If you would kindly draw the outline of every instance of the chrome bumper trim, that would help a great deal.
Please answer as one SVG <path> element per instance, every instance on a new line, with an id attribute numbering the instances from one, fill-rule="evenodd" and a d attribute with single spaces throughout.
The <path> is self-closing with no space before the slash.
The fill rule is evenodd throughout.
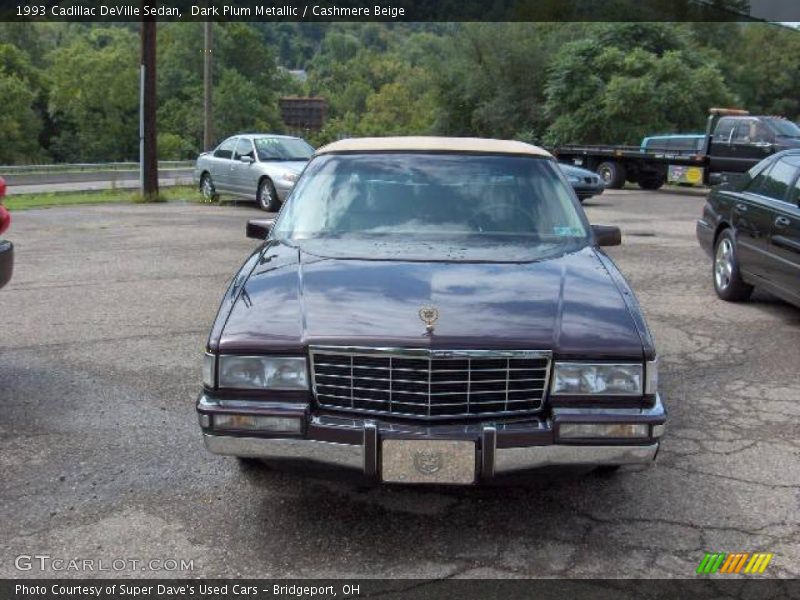
<path id="1" fill-rule="evenodd" d="M 511 473 L 531 469 L 549 466 L 558 466 L 581 465 L 592 466 L 638 464 L 649 464 L 654 460 L 658 450 L 659 443 L 645 446 L 601 446 L 591 445 L 584 446 L 562 445 L 537 446 L 497 449 L 495 453 L 495 474 Z"/>
<path id="2" fill-rule="evenodd" d="M 309 460 L 320 463 L 353 468 L 363 472 L 364 466 L 363 445 L 352 445 L 302 439 L 272 439 L 247 437 L 221 436 L 204 434 L 203 438 L 206 449 L 215 454 L 251 458 Z"/>
<path id="3" fill-rule="evenodd" d="M 482 477 L 486 479 L 494 476 L 550 466 L 566 466 L 579 465 L 588 466 L 646 464 L 653 463 L 660 444 L 656 443 L 645 446 L 589 446 L 553 445 L 495 449 L 492 467 L 482 461 Z M 367 456 L 362 445 L 352 445 L 301 439 L 274 439 L 209 435 L 203 434 L 205 448 L 214 454 L 254 458 L 307 460 L 317 463 L 353 469 L 372 477 L 378 474 L 377 467 L 372 460 L 366 460 Z"/>

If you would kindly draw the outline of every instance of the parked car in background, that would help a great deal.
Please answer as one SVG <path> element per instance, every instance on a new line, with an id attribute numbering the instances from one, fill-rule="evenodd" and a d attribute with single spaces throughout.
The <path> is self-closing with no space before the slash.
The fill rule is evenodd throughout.
<path id="1" fill-rule="evenodd" d="M 0 237 L 0 289 L 10 280 L 13 271 L 14 255 L 13 245 L 9 240 L 4 240 Z M 3 206 L 2 202 L 6 192 L 6 184 L 4 179 L 0 176 L 0 236 L 8 229 L 11 223 L 11 216 L 8 210 Z"/>
<path id="2" fill-rule="evenodd" d="M 564 173 L 581 203 L 586 199 L 596 195 L 602 194 L 605 188 L 604 184 L 600 176 L 593 172 L 585 169 L 564 163 L 559 163 L 559 166 Z"/>
<path id="3" fill-rule="evenodd" d="M 657 390 L 656 349 L 634 294 L 609 256 L 600 247 L 620 244 L 619 227 L 590 225 L 552 156 L 543 149 L 520 142 L 471 138 L 389 137 L 341 140 L 317 150 L 276 222 L 258 219 L 248 222 L 248 235 L 263 241 L 234 277 L 224 297 L 208 339 L 197 411 L 206 449 L 214 453 L 247 458 L 287 459 L 293 469 L 301 459 L 350 468 L 375 481 L 398 483 L 469 484 L 548 465 L 583 465 L 609 467 L 655 460 L 667 415 Z"/>
<path id="4" fill-rule="evenodd" d="M 756 286 L 800 307 L 800 149 L 785 151 L 768 157 L 756 165 L 740 180 L 714 188 L 709 195 L 696 228 L 699 243 L 713 259 L 712 277 L 715 290 L 720 298 L 730 301 L 746 300 Z"/>
<path id="5" fill-rule="evenodd" d="M 640 152 L 647 153 L 662 154 L 666 156 L 697 155 L 703 152 L 706 136 L 702 133 L 693 133 L 691 134 L 669 134 L 649 136 L 644 138 L 640 146 Z M 666 183 L 688 186 L 699 186 L 703 184 L 702 170 L 696 166 L 669 164 L 667 168 Z"/>
<path id="6" fill-rule="evenodd" d="M 216 200 L 220 194 L 228 194 L 254 201 L 265 211 L 276 212 L 293 187 L 296 180 L 315 150 L 303 138 L 269 134 L 240 134 L 228 138 L 213 150 L 199 155 L 194 172 L 195 181 L 204 197 L 209 200 Z"/>
<path id="7" fill-rule="evenodd" d="M 705 134 L 701 133 L 695 133 L 691 134 L 669 134 L 649 136 L 643 138 L 640 148 L 642 152 L 646 152 L 650 151 L 655 152 L 659 151 L 667 153 L 679 154 L 682 153 L 697 153 L 702 152 L 705 140 Z"/>

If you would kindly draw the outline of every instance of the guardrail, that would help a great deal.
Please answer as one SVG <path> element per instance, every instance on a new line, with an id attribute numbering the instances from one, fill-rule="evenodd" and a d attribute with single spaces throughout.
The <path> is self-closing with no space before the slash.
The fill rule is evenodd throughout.
<path id="1" fill-rule="evenodd" d="M 0 175 L 22 175 L 44 173 L 97 172 L 126 171 L 139 171 L 139 162 L 111 162 L 109 163 L 65 163 L 34 165 L 0 165 Z M 158 161 L 159 169 L 190 169 L 195 165 L 194 161 Z"/>

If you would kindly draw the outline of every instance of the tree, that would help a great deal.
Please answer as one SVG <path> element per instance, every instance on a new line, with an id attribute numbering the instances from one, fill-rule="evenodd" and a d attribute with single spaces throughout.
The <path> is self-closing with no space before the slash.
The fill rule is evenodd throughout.
<path id="1" fill-rule="evenodd" d="M 65 46 L 53 52 L 50 73 L 52 84 L 50 99 L 50 113 L 60 132 L 53 141 L 52 151 L 57 159 L 68 162 L 83 161 L 118 161 L 135 159 L 138 155 L 139 80 L 138 74 L 139 38 L 128 29 L 118 28 L 91 28 L 87 35 L 75 38 Z"/>
<path id="2" fill-rule="evenodd" d="M 32 108 L 36 95 L 26 81 L 15 75 L 8 75 L 0 72 L 0 98 L 2 98 L 3 109 L 0 113 L 0 132 L 2 132 L 2 142 L 0 146 L 0 164 L 29 163 L 39 163 L 43 162 L 37 137 L 41 126 L 41 120 Z"/>
<path id="3" fill-rule="evenodd" d="M 47 162 L 41 149 L 38 138 L 42 125 L 42 121 L 38 111 L 41 105 L 36 90 L 41 88 L 41 79 L 38 72 L 32 65 L 26 53 L 11 44 L 0 44 L 0 97 L 3 103 L 3 109 L 0 113 L 0 129 L 3 139 L 0 149 L 0 164 L 20 162 L 34 163 Z"/>
<path id="4" fill-rule="evenodd" d="M 489 24 L 466 24 L 455 35 L 437 69 L 437 93 L 439 109 L 437 113 L 437 129 L 447 134 L 504 137 L 514 137 L 523 132 L 542 131 L 546 124 L 543 108 L 547 65 L 552 52 L 548 25 L 524 23 L 493 23 Z"/>
<path id="5" fill-rule="evenodd" d="M 742 34 L 736 49 L 730 56 L 730 77 L 733 85 L 742 101 L 742 106 L 754 113 L 782 115 L 795 120 L 800 119 L 800 68 L 798 64 L 800 57 L 800 31 L 771 24 L 747 24 L 742 26 Z"/>
<path id="6" fill-rule="evenodd" d="M 558 52 L 550 66 L 546 90 L 546 112 L 551 121 L 545 141 L 553 144 L 569 142 L 638 144 L 644 135 L 656 133 L 702 130 L 708 107 L 734 102 L 735 98 L 726 85 L 718 66 L 711 57 L 690 46 L 684 30 L 671 28 L 665 24 L 626 24 L 606 24 L 593 36 L 567 44 Z"/>

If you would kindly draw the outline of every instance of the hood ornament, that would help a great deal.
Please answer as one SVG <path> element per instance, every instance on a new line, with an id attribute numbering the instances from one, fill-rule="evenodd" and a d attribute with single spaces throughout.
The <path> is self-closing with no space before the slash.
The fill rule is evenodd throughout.
<path id="1" fill-rule="evenodd" d="M 432 306 L 423 306 L 419 311 L 419 317 L 426 326 L 426 333 L 430 335 L 434 330 L 434 326 L 439 317 L 439 312 L 437 308 Z"/>

